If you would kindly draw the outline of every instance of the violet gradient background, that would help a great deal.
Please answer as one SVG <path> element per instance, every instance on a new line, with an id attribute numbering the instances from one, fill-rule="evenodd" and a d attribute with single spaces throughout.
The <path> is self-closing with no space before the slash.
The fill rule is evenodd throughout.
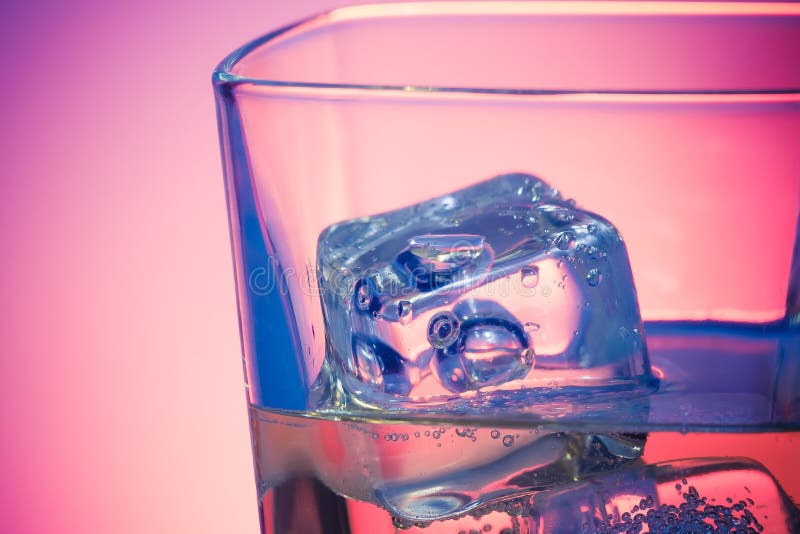
<path id="1" fill-rule="evenodd" d="M 126 5 L 85 0 L 68 4 L 51 2 L 0 2 L 0 262 L 0 505 L 0 533 L 63 534 L 257 533 L 258 527 L 224 193 L 210 75 L 221 56 L 259 34 L 314 12 L 357 2 L 352 0 L 240 1 L 233 7 L 206 0 L 144 0 Z M 793 445 L 787 441 L 776 458 L 788 462 Z"/>
<path id="2" fill-rule="evenodd" d="M 332 0 L 211 2 L 207 0 L 145 0 L 125 3 L 86 0 L 74 2 L 1 2 L 0 9 L 0 254 L 2 258 L 0 348 L 0 532 L 33 534 L 256 533 L 258 528 L 223 183 L 210 74 L 216 63 L 227 53 L 252 38 L 294 19 L 349 2 Z"/>

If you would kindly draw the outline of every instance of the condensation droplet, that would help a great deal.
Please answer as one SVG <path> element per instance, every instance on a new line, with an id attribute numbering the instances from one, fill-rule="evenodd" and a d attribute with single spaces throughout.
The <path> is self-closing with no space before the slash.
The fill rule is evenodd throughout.
<path id="1" fill-rule="evenodd" d="M 599 269 L 594 268 L 589 270 L 586 276 L 586 280 L 589 285 L 594 287 L 598 286 L 602 279 L 602 275 Z"/>
<path id="2" fill-rule="evenodd" d="M 575 237 L 573 233 L 568 231 L 558 234 L 554 241 L 555 246 L 561 250 L 567 250 L 575 244 Z"/>

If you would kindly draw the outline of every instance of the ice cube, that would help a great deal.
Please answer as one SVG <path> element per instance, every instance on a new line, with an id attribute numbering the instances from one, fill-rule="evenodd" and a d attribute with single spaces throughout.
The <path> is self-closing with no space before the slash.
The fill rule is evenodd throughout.
<path id="1" fill-rule="evenodd" d="M 542 180 L 526 173 L 501 175 L 461 190 L 395 211 L 338 223 L 322 231 L 318 244 L 319 278 L 328 338 L 328 364 L 345 394 L 382 406 L 394 400 L 413 401 L 450 400 L 477 392 L 485 395 L 497 390 L 536 390 L 571 387 L 624 387 L 650 377 L 637 300 L 625 246 L 617 230 L 605 219 L 575 206 Z"/>

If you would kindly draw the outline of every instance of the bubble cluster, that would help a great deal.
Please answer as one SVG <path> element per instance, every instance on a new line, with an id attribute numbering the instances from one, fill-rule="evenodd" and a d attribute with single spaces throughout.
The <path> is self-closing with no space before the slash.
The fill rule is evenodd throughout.
<path id="1" fill-rule="evenodd" d="M 461 429 L 456 427 L 455 430 L 456 435 L 460 437 L 466 438 L 473 442 L 477 440 L 476 432 L 477 428 L 475 427 L 468 427 Z"/>
<path id="2" fill-rule="evenodd" d="M 384 441 L 409 441 L 409 434 L 405 433 L 388 433 L 384 435 Z"/>
<path id="3" fill-rule="evenodd" d="M 706 496 L 701 497 L 695 487 L 691 486 L 682 495 L 683 501 L 677 506 L 669 504 L 662 504 L 656 507 L 652 495 L 644 498 L 628 512 L 623 513 L 617 521 L 610 514 L 606 520 L 598 525 L 596 530 L 597 534 L 637 534 L 641 532 L 657 532 L 686 534 L 711 532 L 756 534 L 764 531 L 764 527 L 747 507 L 754 504 L 753 499 L 741 500 L 735 503 L 731 498 L 726 499 L 729 505 L 720 505 L 710 504 Z M 680 491 L 684 487 L 680 484 L 675 484 L 676 490 Z M 683 485 L 688 482 L 684 478 Z"/>
<path id="4" fill-rule="evenodd" d="M 467 530 L 459 530 L 457 534 L 480 534 L 483 532 L 489 532 L 493 529 L 491 524 L 484 524 L 482 528 L 479 529 L 475 528 Z"/>
<path id="5" fill-rule="evenodd" d="M 522 525 L 519 518 L 527 518 L 533 516 L 533 502 L 530 494 L 518 497 L 512 497 L 490 502 L 472 510 L 463 516 L 451 519 L 456 521 L 462 517 L 470 517 L 478 521 L 493 514 L 501 514 L 507 517 L 510 524 L 507 528 L 489 523 L 485 523 L 479 532 L 474 529 L 453 531 L 459 533 L 490 532 L 494 531 L 500 534 L 523 534 Z M 431 526 L 434 522 L 424 521 L 415 521 L 392 515 L 392 524 L 400 530 L 406 530 L 414 527 L 424 529 Z M 443 525 L 439 522 L 434 523 L 438 525 Z"/>

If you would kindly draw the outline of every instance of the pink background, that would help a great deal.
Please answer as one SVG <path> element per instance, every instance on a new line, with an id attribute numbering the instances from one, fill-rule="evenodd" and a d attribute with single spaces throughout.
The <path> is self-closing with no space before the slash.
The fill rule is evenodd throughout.
<path id="1" fill-rule="evenodd" d="M 204 0 L 144 0 L 125 4 L 102 2 L 0 4 L 0 165 L 0 255 L 2 259 L 0 341 L 0 533 L 256 533 L 258 529 L 224 195 L 210 74 L 220 57 L 255 36 L 300 17 L 351 1 L 324 0 L 237 2 L 234 8 Z"/>

